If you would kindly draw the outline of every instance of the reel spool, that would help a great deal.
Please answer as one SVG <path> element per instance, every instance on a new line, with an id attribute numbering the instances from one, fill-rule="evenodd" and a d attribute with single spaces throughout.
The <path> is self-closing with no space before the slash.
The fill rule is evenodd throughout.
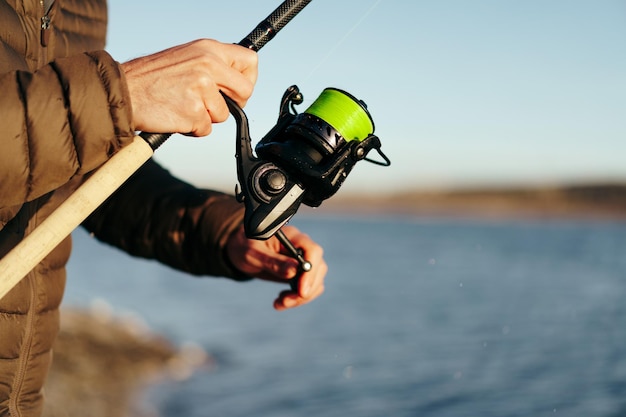
<path id="1" fill-rule="evenodd" d="M 382 166 L 390 166 L 390 161 L 381 150 L 380 139 L 374 135 L 374 124 L 365 104 L 345 91 L 334 88 L 326 88 L 314 102 L 302 113 L 295 112 L 295 105 L 301 104 L 303 99 L 298 87 L 294 85 L 288 88 L 282 98 L 277 124 L 259 142 L 255 148 L 258 158 L 253 155 L 246 114 L 235 102 L 225 96 L 228 106 L 237 123 L 238 134 L 237 159 L 237 170 L 240 187 L 236 190 L 237 198 L 245 204 L 244 227 L 248 238 L 267 239 L 276 233 L 296 212 L 300 204 L 316 207 L 336 193 L 356 163 L 363 159 Z M 376 150 L 383 161 L 367 159 L 370 150 Z"/>

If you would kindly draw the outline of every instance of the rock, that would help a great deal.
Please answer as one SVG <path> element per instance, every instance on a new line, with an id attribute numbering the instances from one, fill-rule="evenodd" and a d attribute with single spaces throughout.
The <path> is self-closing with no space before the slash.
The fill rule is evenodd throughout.
<path id="1" fill-rule="evenodd" d="M 186 379 L 201 366 L 211 365 L 210 358 L 200 346 L 190 345 L 178 348 L 164 337 L 151 332 L 143 322 L 135 317 L 114 316 L 103 303 L 96 303 L 91 310 L 64 309 L 61 314 L 61 328 L 54 346 L 54 357 L 45 388 L 45 398 L 44 417 L 88 416 L 93 417 L 143 417 L 155 415 L 154 411 L 148 409 L 140 402 L 142 389 L 151 384 L 169 379 Z"/>

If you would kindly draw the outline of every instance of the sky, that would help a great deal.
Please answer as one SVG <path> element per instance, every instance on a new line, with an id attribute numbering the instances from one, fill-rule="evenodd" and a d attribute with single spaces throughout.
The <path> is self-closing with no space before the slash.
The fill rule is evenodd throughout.
<path id="1" fill-rule="evenodd" d="M 297 111 L 303 112 L 327 86 L 340 88 L 366 102 L 375 124 L 375 132 L 392 164 L 386 168 L 360 161 L 342 186 L 342 192 L 386 193 L 413 189 L 555 185 L 608 181 L 626 182 L 626 0 L 429 0 L 314 0 L 259 52 L 259 76 L 254 93 L 246 108 L 253 145 L 275 124 L 283 91 L 295 83 L 306 99 Z M 199 38 L 209 38 L 237 43 L 281 3 L 277 0 L 224 1 L 192 0 L 137 2 L 109 0 L 108 51 L 121 62 Z M 237 181 L 235 167 L 235 125 L 232 119 L 215 127 L 211 135 L 202 139 L 175 135 L 155 152 L 155 158 L 176 175 L 196 185 L 232 191 Z"/>

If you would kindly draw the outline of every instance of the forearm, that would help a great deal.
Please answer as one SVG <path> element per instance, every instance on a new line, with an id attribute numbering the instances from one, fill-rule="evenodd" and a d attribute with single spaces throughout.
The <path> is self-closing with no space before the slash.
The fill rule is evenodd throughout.
<path id="1" fill-rule="evenodd" d="M 123 250 L 132 255 L 157 260 L 176 269 L 197 275 L 223 276 L 240 279 L 240 275 L 230 267 L 224 256 L 224 248 L 231 233 L 241 225 L 244 208 L 232 196 L 214 191 L 198 189 L 172 176 L 152 160 L 147 163 L 85 222 L 84 226 L 99 239 Z"/>

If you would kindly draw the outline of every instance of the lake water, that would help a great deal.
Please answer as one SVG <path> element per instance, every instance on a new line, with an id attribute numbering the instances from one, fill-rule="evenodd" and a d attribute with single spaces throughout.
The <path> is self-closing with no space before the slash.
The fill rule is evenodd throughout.
<path id="1" fill-rule="evenodd" d="M 138 260 L 101 245 L 82 232 L 75 232 L 75 250 L 71 260 L 65 305 L 88 305 L 94 298 L 104 299 L 118 311 L 135 311 L 153 328 L 179 343 L 195 342 L 214 356 L 218 367 L 182 382 L 166 384 L 147 395 L 161 416 L 382 417 L 449 417 L 626 416 L 626 224 L 615 222 L 571 221 L 493 221 L 382 217 L 362 218 L 297 215 L 294 223 L 323 245 L 330 268 L 325 295 L 311 304 L 289 312 L 275 312 L 270 305 L 282 286 L 263 282 L 237 283 L 224 279 L 188 277 L 152 262 Z"/>

